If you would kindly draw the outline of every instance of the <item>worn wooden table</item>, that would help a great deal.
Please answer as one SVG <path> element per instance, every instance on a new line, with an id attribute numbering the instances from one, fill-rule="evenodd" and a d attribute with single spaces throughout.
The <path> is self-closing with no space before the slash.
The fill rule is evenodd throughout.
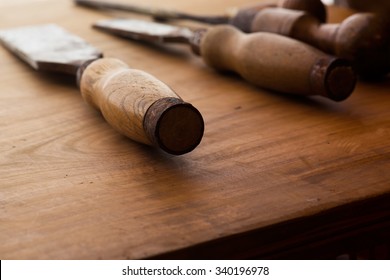
<path id="1" fill-rule="evenodd" d="M 122 59 L 133 67 L 147 71 L 169 84 L 182 97 L 196 106 L 204 116 L 206 127 L 203 141 L 197 149 L 187 155 L 174 157 L 136 143 L 116 133 L 99 114 L 84 103 L 72 79 L 35 72 L 4 49 L 0 47 L 0 153 L 0 259 L 112 259 L 177 258 L 332 258 L 344 253 L 360 252 L 359 256 L 371 257 L 370 252 L 390 238 L 390 79 L 374 83 L 360 82 L 352 96 L 344 102 L 334 103 L 320 97 L 298 98 L 273 93 L 250 85 L 234 75 L 222 75 L 207 67 L 184 46 L 156 46 L 132 42 L 101 33 L 90 28 L 92 22 L 113 15 L 75 7 L 71 1 L 26 0 L 0 2 L 0 28 L 53 22 L 84 38 L 104 51 L 107 56 Z M 205 1 L 171 1 L 163 1 L 166 7 L 201 13 L 221 13 L 228 7 L 243 5 L 245 1 L 231 0 Z M 145 0 L 141 3 L 159 7 L 161 1 Z M 332 18 L 338 18 L 333 9 Z M 376 257 L 385 255 L 377 252 Z"/>

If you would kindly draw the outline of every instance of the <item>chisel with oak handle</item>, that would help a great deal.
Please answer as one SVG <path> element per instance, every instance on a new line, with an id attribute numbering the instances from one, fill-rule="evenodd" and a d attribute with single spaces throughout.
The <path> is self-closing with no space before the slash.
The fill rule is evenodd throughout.
<path id="1" fill-rule="evenodd" d="M 248 24 L 258 11 L 268 7 L 277 7 L 302 11 L 306 12 L 317 18 L 321 22 L 325 22 L 327 17 L 325 5 L 319 0 L 289 0 L 269 1 L 263 1 L 243 7 L 230 8 L 228 13 L 225 15 L 200 15 L 173 10 L 149 7 L 126 3 L 112 1 L 94 0 L 74 0 L 75 4 L 85 7 L 98 9 L 123 11 L 141 14 L 151 16 L 155 19 L 160 21 L 175 20 L 190 20 L 210 24 L 230 24 L 240 29 L 245 32 L 250 32 L 250 27 Z"/>
<path id="2" fill-rule="evenodd" d="M 221 25 L 205 29 L 191 30 L 186 28 L 152 22 L 128 19 L 111 19 L 99 21 L 93 26 L 104 31 L 136 40 L 160 43 L 165 42 L 177 42 L 190 44 L 194 52 L 202 57 L 207 65 L 221 71 L 232 71 L 238 73 L 246 80 L 254 84 L 271 90 L 299 95 L 320 95 L 338 101 L 346 99 L 353 92 L 356 82 L 356 74 L 348 61 L 328 55 L 306 44 L 290 38 L 275 34 L 262 32 L 246 34 L 229 25 Z"/>
<path id="3" fill-rule="evenodd" d="M 168 86 L 153 76 L 143 71 L 130 68 L 122 61 L 111 58 L 102 58 L 102 53 L 87 43 L 82 39 L 53 24 L 23 27 L 4 30 L 0 30 L 0 42 L 7 48 L 35 69 L 42 71 L 52 71 L 76 75 L 82 95 L 86 102 L 100 111 L 109 124 L 121 133 L 138 142 L 158 147 L 170 154 L 179 155 L 192 151 L 200 142 L 203 136 L 204 126 L 203 118 L 197 109 L 190 104 L 185 102 Z"/>
<path id="4" fill-rule="evenodd" d="M 302 41 L 330 54 L 352 61 L 357 72 L 363 77 L 378 77 L 386 75 L 390 70 L 390 24 L 384 18 L 371 13 L 360 13 L 351 16 L 339 24 L 324 24 L 326 17 L 326 7 L 320 0 L 280 0 L 276 3 L 267 1 L 250 6 L 238 8 L 232 16 L 199 16 L 172 11 L 148 8 L 143 8 L 133 5 L 117 4 L 113 2 L 106 2 L 99 0 L 74 0 L 80 5 L 91 7 L 109 8 L 113 9 L 126 10 L 151 15 L 160 19 L 190 19 L 214 24 L 219 23 L 231 24 L 246 33 L 261 32 L 270 32 L 290 37 Z"/>

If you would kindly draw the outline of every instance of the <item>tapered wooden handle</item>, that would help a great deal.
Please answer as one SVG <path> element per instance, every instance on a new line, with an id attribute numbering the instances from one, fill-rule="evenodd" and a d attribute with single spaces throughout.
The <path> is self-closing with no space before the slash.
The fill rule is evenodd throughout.
<path id="1" fill-rule="evenodd" d="M 321 24 L 319 20 L 306 12 L 279 8 L 267 8 L 269 9 L 264 9 L 258 12 L 251 23 L 251 32 L 269 32 L 286 36 L 302 41 L 318 48 L 328 53 L 335 54 L 335 35 L 337 31 L 338 24 Z"/>
<path id="2" fill-rule="evenodd" d="M 237 10 L 235 15 L 230 19 L 229 23 L 236 27 L 242 31 L 247 33 L 256 32 L 252 27 L 253 22 L 255 18 L 259 12 L 265 9 L 278 7 L 288 11 L 295 10 L 299 11 L 304 12 L 312 16 L 320 22 L 325 22 L 327 15 L 325 5 L 319 0 L 279 0 L 276 4 L 275 1 L 263 1 L 254 5 L 253 4 L 247 7 L 243 7 Z"/>
<path id="3" fill-rule="evenodd" d="M 268 8 L 260 11 L 254 16 L 251 25 L 251 32 L 270 32 L 290 37 L 309 44 L 326 52 L 351 61 L 355 69 L 361 76 L 379 76 L 386 75 L 390 70 L 390 54 L 389 50 L 390 42 L 389 22 L 382 17 L 369 13 L 357 13 L 347 18 L 339 24 L 321 24 L 318 19 L 305 12 L 276 8 Z"/>
<path id="4" fill-rule="evenodd" d="M 88 103 L 100 111 L 108 123 L 121 133 L 136 141 L 149 145 L 154 145 L 171 154 L 177 155 L 186 153 L 194 149 L 200 142 L 203 135 L 204 125 L 202 116 L 197 109 L 190 104 L 185 102 L 168 86 L 148 73 L 135 69 L 131 69 L 124 63 L 116 59 L 105 58 L 94 61 L 87 66 L 79 76 L 80 89 L 83 97 Z"/>
<path id="5" fill-rule="evenodd" d="M 236 72 L 248 81 L 256 85 L 281 92 L 303 95 L 321 95 L 336 101 L 341 101 L 348 97 L 352 92 L 356 83 L 356 76 L 350 64 L 346 61 L 328 55 L 304 43 L 279 35 L 268 33 L 260 33 L 245 34 L 227 24 L 210 29 L 204 34 L 200 44 L 200 52 L 206 63 L 210 66 L 220 70 L 228 70 Z"/>
<path id="6" fill-rule="evenodd" d="M 314 17 L 321 22 L 326 22 L 327 16 L 327 12 L 326 7 L 321 0 L 278 0 L 278 7 L 284 8 L 289 10 L 293 10 L 302 11 Z"/>

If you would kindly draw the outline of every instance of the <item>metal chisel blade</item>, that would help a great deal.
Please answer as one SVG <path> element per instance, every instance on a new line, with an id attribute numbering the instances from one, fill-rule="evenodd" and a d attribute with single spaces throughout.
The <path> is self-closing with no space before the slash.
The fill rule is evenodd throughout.
<path id="1" fill-rule="evenodd" d="M 111 19 L 99 21 L 93 25 L 94 27 L 110 33 L 133 39 L 151 42 L 168 42 L 187 43 L 193 35 L 193 31 L 188 28 L 175 26 L 147 21 L 131 19 Z"/>
<path id="2" fill-rule="evenodd" d="M 86 61 L 102 57 L 102 53 L 79 37 L 69 33 L 65 30 L 58 26 L 53 24 L 40 25 L 0 30 L 0 41 L 4 46 L 23 60 L 36 70 L 40 70 L 60 72 L 72 74 L 76 74 L 78 67 Z"/>
<path id="3" fill-rule="evenodd" d="M 229 22 L 231 16 L 225 15 L 198 15 L 190 13 L 181 12 L 176 10 L 172 10 L 150 7 L 139 5 L 134 5 L 127 3 L 121 3 L 113 1 L 91 0 L 73 0 L 78 5 L 91 8 L 124 11 L 147 15 L 154 17 L 156 19 L 165 21 L 174 19 L 179 20 L 181 19 L 186 20 L 190 20 L 207 23 L 214 24 L 225 24 Z"/>

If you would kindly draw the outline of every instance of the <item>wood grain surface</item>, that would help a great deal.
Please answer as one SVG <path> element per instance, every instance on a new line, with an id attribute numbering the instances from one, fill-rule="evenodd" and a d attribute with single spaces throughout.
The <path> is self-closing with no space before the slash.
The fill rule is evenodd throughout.
<path id="1" fill-rule="evenodd" d="M 53 22 L 82 37 L 102 50 L 106 56 L 121 59 L 132 67 L 148 72 L 167 84 L 185 100 L 199 109 L 205 119 L 205 133 L 201 144 L 191 153 L 178 157 L 168 155 L 125 138 L 111 128 L 98 113 L 83 102 L 73 78 L 37 72 L 0 47 L 0 241 L 0 259 L 131 259 L 169 257 L 196 258 L 248 258 L 271 255 L 303 246 L 310 250 L 310 244 L 320 244 L 323 239 L 335 238 L 341 234 L 374 232 L 385 235 L 382 225 L 389 222 L 390 164 L 390 78 L 373 83 L 360 82 L 350 98 L 340 104 L 321 97 L 292 97 L 253 86 L 232 74 L 223 75 L 209 68 L 185 46 L 163 46 L 138 43 L 104 34 L 90 28 L 93 22 L 119 13 L 98 12 L 74 6 L 71 1 L 28 0 L 0 1 L 0 28 Z M 237 0 L 193 1 L 164 0 L 165 7 L 206 14 L 224 12 L 226 8 L 251 3 Z M 159 7 L 162 1 L 146 0 L 138 3 Z"/>

